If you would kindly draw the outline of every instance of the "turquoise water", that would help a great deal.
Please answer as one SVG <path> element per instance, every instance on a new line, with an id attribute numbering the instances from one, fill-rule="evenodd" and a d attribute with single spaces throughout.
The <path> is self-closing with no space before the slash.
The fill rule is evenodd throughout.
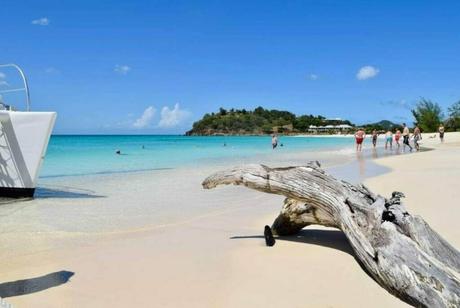
<path id="1" fill-rule="evenodd" d="M 40 177 L 44 178 L 51 177 L 122 172 L 170 168 L 231 158 L 238 159 L 259 155 L 267 155 L 273 153 L 270 136 L 253 136 L 235 137 L 223 136 L 213 137 L 161 136 L 148 135 L 144 136 L 80 136 L 56 135 L 51 137 L 47 153 Z M 276 149 L 277 153 L 282 152 L 287 153 L 299 151 L 318 150 L 331 150 L 353 145 L 353 140 L 349 138 L 331 137 L 324 138 L 316 137 L 307 138 L 281 137 L 279 143 L 285 145 Z M 120 150 L 123 155 L 116 155 L 115 150 Z"/>

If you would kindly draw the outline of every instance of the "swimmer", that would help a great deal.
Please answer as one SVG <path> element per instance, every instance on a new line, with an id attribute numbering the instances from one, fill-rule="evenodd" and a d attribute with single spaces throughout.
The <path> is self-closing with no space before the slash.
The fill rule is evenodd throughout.
<path id="1" fill-rule="evenodd" d="M 272 137 L 272 149 L 275 149 L 276 148 L 278 144 L 278 140 L 277 136 L 273 134 Z"/>

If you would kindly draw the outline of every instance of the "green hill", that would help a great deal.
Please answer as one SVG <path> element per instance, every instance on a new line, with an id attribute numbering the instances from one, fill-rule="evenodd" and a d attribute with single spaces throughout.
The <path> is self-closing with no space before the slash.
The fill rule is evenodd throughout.
<path id="1" fill-rule="evenodd" d="M 397 124 L 388 120 L 383 120 L 375 123 L 366 124 L 362 126 L 365 130 L 366 132 L 370 132 L 375 129 L 375 130 L 380 131 L 385 131 L 392 130 L 392 131 L 396 128 L 398 128 L 402 126 L 399 124 Z"/>
<path id="2" fill-rule="evenodd" d="M 303 133 L 307 132 L 310 125 L 320 126 L 345 124 L 352 125 L 348 120 L 329 120 L 322 116 L 305 115 L 297 116 L 289 111 L 270 110 L 258 107 L 252 111 L 233 109 L 228 110 L 221 108 L 218 113 L 205 114 L 203 118 L 193 124 L 193 128 L 185 134 L 188 135 L 260 135 L 276 133 L 289 134 Z"/>

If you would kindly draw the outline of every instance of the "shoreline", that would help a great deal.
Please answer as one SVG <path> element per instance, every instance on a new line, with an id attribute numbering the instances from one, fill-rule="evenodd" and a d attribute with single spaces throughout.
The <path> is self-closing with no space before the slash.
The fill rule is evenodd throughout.
<path id="1" fill-rule="evenodd" d="M 299 157 L 307 157 L 313 154 L 322 153 L 336 153 L 340 151 L 344 154 L 353 155 L 354 151 L 354 140 L 348 136 L 326 136 L 318 135 L 301 138 L 287 137 L 280 140 L 280 147 L 273 151 L 268 138 L 255 140 L 249 139 L 245 141 L 227 139 L 223 139 L 218 142 L 209 142 L 209 138 L 202 138 L 196 143 L 185 143 L 184 151 L 177 151 L 177 146 L 169 155 L 165 155 L 165 147 L 155 144 L 159 140 L 138 140 L 98 141 L 101 143 L 95 153 L 87 146 L 91 143 L 87 140 L 75 141 L 82 142 L 82 147 L 79 151 L 69 146 L 70 142 L 58 141 L 52 142 L 39 180 L 51 178 L 105 174 L 120 174 L 171 168 L 194 167 L 198 165 L 208 165 L 275 162 L 296 160 L 300 161 Z M 110 149 L 120 148 L 126 155 L 118 156 Z M 64 149 L 71 151 L 76 156 L 67 157 L 62 155 Z M 370 137 L 365 142 L 365 146 L 370 143 Z M 169 140 L 172 144 L 176 144 L 177 140 Z M 203 146 L 200 142 L 204 142 L 208 146 Z M 182 154 L 190 151 L 189 155 Z M 252 143 L 252 147 L 247 145 Z"/>
<path id="2" fill-rule="evenodd" d="M 61 270 L 75 272 L 69 282 L 41 292 L 8 298 L 6 302 L 21 306 L 33 305 L 38 307 L 124 305 L 175 307 L 252 307 L 257 306 L 280 307 L 288 296 L 293 307 L 304 306 L 307 295 L 309 305 L 351 307 L 367 301 L 381 307 L 406 307 L 406 305 L 385 291 L 363 272 L 350 253 L 348 243 L 341 232 L 316 226 L 306 228 L 296 237 L 281 240 L 272 248 L 265 247 L 262 235 L 263 225 L 270 224 L 278 214 L 283 201 L 283 197 L 260 193 L 240 187 L 228 187 L 210 191 L 201 190 L 200 182 L 219 165 L 201 169 L 180 169 L 124 175 L 126 183 L 110 175 L 94 176 L 92 181 L 85 177 L 60 180 L 63 186 L 72 183 L 75 195 L 55 195 L 2 208 L 2 259 L 3 282 L 36 277 Z M 411 181 L 399 189 L 407 193 L 408 211 L 420 212 L 416 203 L 423 203 L 430 195 L 416 193 L 417 202 L 413 203 L 415 181 L 423 181 L 431 168 L 425 156 L 436 157 L 457 149 L 449 143 L 416 155 L 392 155 L 376 159 L 371 152 L 361 160 L 354 158 L 344 164 L 328 167 L 328 171 L 340 178 L 348 176 L 354 181 L 361 181 L 363 170 L 366 184 L 376 192 L 385 195 L 400 186 L 406 176 L 412 176 Z M 443 225 L 447 211 L 439 217 L 431 208 L 421 213 L 437 231 L 458 248 L 455 236 L 460 237 L 451 224 Z M 21 256 L 16 249 L 25 244 L 27 248 Z M 446 189 L 448 197 L 456 196 L 449 185 Z M 395 180 L 394 173 L 402 170 Z M 431 146 L 428 138 L 424 146 Z"/>
<path id="3" fill-rule="evenodd" d="M 442 236 L 447 239 L 449 243 L 460 250 L 460 230 L 454 229 L 457 223 L 455 218 L 460 215 L 460 210 L 455 205 L 458 199 L 458 185 L 460 170 L 460 132 L 446 134 L 446 143 L 440 143 L 438 139 L 426 138 L 424 133 L 421 145 L 422 151 L 408 159 L 408 157 L 387 157 L 374 161 L 379 165 L 389 168 L 390 172 L 370 178 L 364 181 L 367 186 L 385 196 L 389 196 L 393 190 L 401 190 L 407 196 L 404 200 L 408 211 L 412 211 L 421 216 Z M 439 206 L 444 207 L 439 210 Z"/>
<path id="4" fill-rule="evenodd" d="M 185 162 L 177 166 L 172 166 L 166 165 L 161 167 L 140 169 L 99 171 L 92 173 L 58 174 L 46 175 L 39 177 L 39 181 L 43 182 L 52 179 L 57 179 L 71 177 L 88 177 L 123 174 L 140 173 L 145 173 L 166 170 L 177 170 L 195 168 L 220 167 L 241 164 L 259 163 L 266 164 L 288 164 L 294 162 L 298 164 L 312 160 L 316 160 L 320 157 L 326 156 L 326 160 L 331 161 L 336 165 L 335 161 L 339 161 L 339 164 L 343 164 L 353 160 L 356 153 L 354 146 L 354 142 L 346 145 L 331 145 L 321 148 L 297 149 L 284 151 L 283 147 L 279 148 L 274 151 L 269 150 L 265 153 L 261 153 L 236 156 L 228 156 L 205 158 L 201 158 L 195 161 Z M 395 149 L 391 152 L 383 151 L 383 146 L 381 142 L 377 149 L 378 154 L 370 153 L 371 149 L 370 144 L 366 144 L 367 146 L 363 152 L 366 157 L 373 155 L 383 156 L 397 154 L 397 155 L 406 153 L 394 153 Z M 309 136 L 288 136 L 291 137 L 309 137 L 315 138 L 332 137 L 330 138 L 340 137 L 340 135 L 333 135 L 327 136 L 321 135 Z M 343 134 L 341 137 L 354 137 L 351 135 L 345 136 Z M 314 157 L 311 159 L 305 159 L 305 157 Z M 328 156 L 335 156 L 330 159 Z"/>
<path id="5" fill-rule="evenodd" d="M 290 156 L 309 155 L 308 152 L 331 151 L 347 146 L 350 140 L 331 140 L 330 138 L 302 140 L 294 138 L 283 138 L 277 150 L 272 150 L 270 138 L 260 137 L 235 137 L 234 139 L 222 137 L 211 138 L 201 137 L 194 140 L 187 138 L 170 138 L 173 136 L 167 136 L 163 138 L 141 138 L 137 136 L 126 138 L 109 138 L 98 136 L 96 141 L 86 138 L 81 139 L 69 138 L 56 138 L 51 141 L 40 178 L 81 175 L 100 173 L 108 173 L 131 172 L 149 169 L 174 168 L 185 166 L 216 164 L 220 162 L 229 163 L 240 163 L 269 161 L 273 158 L 279 161 L 283 160 L 290 160 Z M 128 155 L 115 155 L 116 148 Z M 98 145 L 93 149 L 93 143 Z M 65 155 L 66 151 L 70 155 Z"/>

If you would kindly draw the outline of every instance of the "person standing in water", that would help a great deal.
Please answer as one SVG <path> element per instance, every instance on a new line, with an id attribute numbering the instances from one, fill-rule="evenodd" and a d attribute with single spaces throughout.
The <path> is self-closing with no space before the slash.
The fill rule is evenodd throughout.
<path id="1" fill-rule="evenodd" d="M 275 149 L 277 147 L 278 143 L 278 139 L 276 135 L 274 133 L 272 136 L 272 149 Z"/>
<path id="2" fill-rule="evenodd" d="M 401 131 L 398 129 L 397 128 L 395 135 L 395 141 L 398 147 L 398 149 L 400 148 L 400 144 L 399 142 L 401 135 Z"/>
<path id="3" fill-rule="evenodd" d="M 422 139 L 421 132 L 418 126 L 416 126 L 414 130 L 414 145 L 417 151 L 421 150 L 420 149 L 419 143 L 418 142 Z"/>
<path id="4" fill-rule="evenodd" d="M 372 139 L 373 147 L 375 148 L 377 143 L 378 133 L 375 129 L 372 132 Z"/>
<path id="5" fill-rule="evenodd" d="M 443 125 L 444 124 L 440 124 L 439 129 L 438 127 L 439 137 L 442 143 L 444 142 L 444 137 L 445 129 Z"/>
<path id="6" fill-rule="evenodd" d="M 403 133 L 402 131 L 403 139 L 403 151 L 405 151 L 406 144 L 410 149 L 410 151 L 412 151 L 412 147 L 409 143 L 410 132 L 408 127 L 407 127 L 405 123 L 403 123 Z"/>
<path id="7" fill-rule="evenodd" d="M 356 151 L 361 151 L 362 149 L 362 144 L 365 138 L 365 133 L 363 129 L 361 128 L 359 128 L 357 132 L 356 132 L 354 136 L 355 136 L 356 144 Z"/>
<path id="8" fill-rule="evenodd" d="M 390 150 L 392 150 L 393 134 L 391 131 L 392 130 L 388 130 L 385 135 L 385 149 L 389 148 L 388 147 L 388 143 L 390 146 Z"/>

